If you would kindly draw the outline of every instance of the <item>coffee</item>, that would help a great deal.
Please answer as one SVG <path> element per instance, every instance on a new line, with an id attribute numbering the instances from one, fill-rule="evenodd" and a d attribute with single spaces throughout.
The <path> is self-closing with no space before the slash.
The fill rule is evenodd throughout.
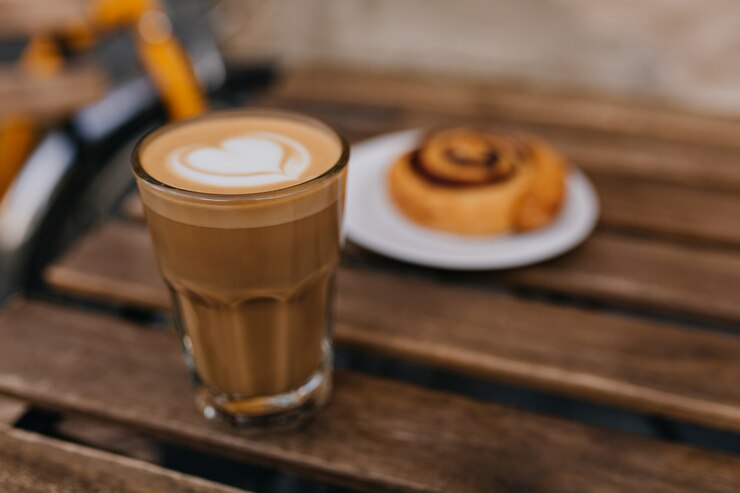
<path id="1" fill-rule="evenodd" d="M 172 294 L 176 322 L 198 388 L 199 402 L 207 417 L 217 416 L 235 423 L 267 423 L 306 413 L 325 401 L 330 385 L 331 347 L 329 323 L 334 269 L 338 261 L 347 153 L 345 144 L 331 129 L 314 120 L 292 114 L 244 111 L 218 113 L 165 127 L 144 138 L 135 153 L 135 171 L 161 273 Z"/>

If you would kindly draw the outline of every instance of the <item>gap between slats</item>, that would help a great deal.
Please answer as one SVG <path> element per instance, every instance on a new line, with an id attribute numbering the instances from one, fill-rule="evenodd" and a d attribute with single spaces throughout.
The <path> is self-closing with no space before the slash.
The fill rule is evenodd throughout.
<path id="1" fill-rule="evenodd" d="M 3 491 L 31 491 L 39 493 L 48 493 L 82 491 L 114 491 L 124 493 L 141 493 L 148 491 L 179 493 L 236 493 L 245 491 L 228 487 L 149 464 L 141 461 L 42 436 L 37 434 L 0 426 L 0 483 Z"/>

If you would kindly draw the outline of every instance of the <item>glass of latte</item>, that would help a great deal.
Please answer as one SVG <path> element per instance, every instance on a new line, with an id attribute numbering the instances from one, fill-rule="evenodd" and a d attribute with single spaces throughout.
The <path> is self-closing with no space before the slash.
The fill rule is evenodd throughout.
<path id="1" fill-rule="evenodd" d="M 303 422 L 327 401 L 331 388 L 332 351 L 331 328 L 332 283 L 340 252 L 346 169 L 349 153 L 347 142 L 328 126 L 312 118 L 293 113 L 262 110 L 217 111 L 192 119 L 168 124 L 146 135 L 134 150 L 133 165 L 160 271 L 171 293 L 176 328 L 181 340 L 186 363 L 196 385 L 196 402 L 206 418 L 256 429 L 283 427 Z"/>

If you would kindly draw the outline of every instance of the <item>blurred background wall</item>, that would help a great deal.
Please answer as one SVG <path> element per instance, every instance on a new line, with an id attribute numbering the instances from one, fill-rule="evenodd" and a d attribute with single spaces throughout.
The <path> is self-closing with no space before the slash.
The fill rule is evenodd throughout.
<path id="1" fill-rule="evenodd" d="M 491 76 L 538 85 L 552 85 L 622 93 L 669 100 L 719 113 L 740 114 L 740 0 L 259 0 L 224 0 L 219 8 L 226 56 L 239 61 L 277 57 L 284 66 L 316 62 L 383 69 L 476 76 Z"/>

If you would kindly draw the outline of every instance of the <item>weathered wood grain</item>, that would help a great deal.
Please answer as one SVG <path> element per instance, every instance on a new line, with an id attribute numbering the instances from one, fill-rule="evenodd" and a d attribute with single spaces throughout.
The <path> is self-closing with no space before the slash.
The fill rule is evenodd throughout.
<path id="1" fill-rule="evenodd" d="M 611 95 L 570 91 L 526 88 L 521 85 L 494 83 L 484 81 L 450 77 L 426 77 L 410 74 L 361 70 L 354 71 L 343 68 L 310 66 L 289 72 L 275 88 L 270 91 L 271 95 L 287 99 L 313 101 L 329 101 L 379 107 L 396 107 L 414 110 L 423 109 L 446 114 L 471 116 L 480 115 L 492 116 L 504 120 L 572 128 L 582 131 L 597 131 L 603 133 L 734 148 L 740 148 L 737 135 L 740 130 L 740 120 L 684 111 L 673 107 L 653 102 L 623 99 Z"/>
<path id="2" fill-rule="evenodd" d="M 570 160 L 586 170 L 654 181 L 692 186 L 708 186 L 736 191 L 740 189 L 740 142 L 737 138 L 740 122 L 704 116 L 678 116 L 671 108 L 634 105 L 597 98 L 544 93 L 455 79 L 434 79 L 409 76 L 311 69 L 286 73 L 281 84 L 272 88 L 260 100 L 261 105 L 288 108 L 313 114 L 331 123 L 353 140 L 392 130 L 414 127 L 433 127 L 463 124 L 490 126 L 535 133 L 549 140 L 564 152 Z"/>
<path id="3" fill-rule="evenodd" d="M 607 314 L 517 299 L 501 294 L 364 269 L 342 268 L 339 275 L 336 338 L 338 342 L 457 371 L 575 395 L 625 407 L 740 431 L 740 344 L 736 337 L 668 327 L 654 322 L 643 322 Z M 114 221 L 85 239 L 49 270 L 47 278 L 55 288 L 89 297 L 148 308 L 167 309 L 169 302 L 142 225 Z"/>
<path id="4" fill-rule="evenodd" d="M 141 224 L 131 224 L 121 221 L 113 221 L 110 226 L 106 225 L 93 231 L 86 236 L 58 262 L 47 269 L 46 278 L 51 285 L 60 287 L 70 292 L 100 299 L 105 301 L 135 305 L 147 309 L 159 309 L 169 306 L 169 295 L 160 276 L 154 259 L 148 234 Z"/>
<path id="5" fill-rule="evenodd" d="M 595 301 L 610 307 L 641 309 L 664 315 L 674 314 L 700 321 L 737 323 L 740 319 L 740 292 L 732 287 L 740 285 L 740 258 L 733 250 L 715 249 L 709 246 L 695 246 L 676 244 L 644 238 L 630 237 L 611 232 L 602 231 L 594 234 L 583 244 L 572 251 L 554 259 L 527 267 L 496 272 L 436 272 L 453 282 L 482 287 L 489 285 L 514 286 L 533 290 L 538 293 L 561 294 L 581 300 Z M 382 267 L 390 271 L 404 265 L 368 251 L 349 242 L 345 249 L 345 258 L 368 267 Z"/>
<path id="6" fill-rule="evenodd" d="M 28 409 L 28 403 L 20 399 L 0 394 L 0 425 L 5 424 L 11 425 L 17 421 Z"/>
<path id="7" fill-rule="evenodd" d="M 5 493 L 70 493 L 93 492 L 120 493 L 147 493 L 152 492 L 171 493 L 236 493 L 243 490 L 238 490 L 131 459 L 15 429 L 0 427 L 0 489 Z"/>
<path id="8" fill-rule="evenodd" d="M 469 273 L 445 273 L 449 279 L 468 284 L 481 285 L 501 283 L 578 296 L 611 304 L 645 308 L 687 315 L 698 318 L 735 322 L 740 321 L 740 291 L 730 288 L 740 285 L 740 258 L 732 252 L 696 246 L 679 245 L 647 239 L 631 238 L 612 233 L 598 232 L 577 249 L 560 257 L 544 263 L 510 271 Z M 64 289 L 113 301 L 124 301 L 150 308 L 160 308 L 169 302 L 159 279 L 144 226 L 119 221 L 106 224 L 82 240 L 57 262 L 47 268 L 47 279 L 51 284 Z M 345 254 L 353 260 L 367 258 L 373 265 L 383 264 L 381 257 L 349 244 Z"/>
<path id="9" fill-rule="evenodd" d="M 740 257 L 735 252 L 626 237 L 617 234 L 601 233 L 594 235 L 572 252 L 541 264 L 494 274 L 472 275 L 484 279 L 493 279 L 515 285 L 585 297 L 613 305 L 621 304 L 709 319 L 736 322 L 740 321 L 740 291 L 732 288 L 740 285 Z"/>
<path id="10" fill-rule="evenodd" d="M 388 131 L 413 127 L 432 127 L 460 124 L 484 125 L 535 133 L 551 141 L 576 165 L 588 172 L 598 189 L 603 201 L 602 226 L 654 236 L 696 241 L 736 247 L 740 244 L 740 234 L 735 226 L 740 204 L 740 148 L 729 149 L 718 145 L 691 143 L 684 139 L 664 139 L 647 129 L 630 135 L 588 124 L 588 112 L 577 109 L 585 121 L 575 127 L 556 124 L 563 114 L 567 121 L 569 111 L 549 112 L 551 104 L 578 107 L 583 101 L 556 94 L 546 94 L 458 80 L 432 80 L 416 77 L 329 71 L 310 70 L 287 73 L 282 83 L 268 91 L 259 104 L 308 112 L 331 123 L 354 141 Z M 672 115 L 670 108 L 635 109 L 627 105 L 621 118 L 634 119 L 634 128 L 642 128 L 653 117 L 649 114 Z M 484 102 L 489 98 L 506 101 L 513 90 L 515 105 L 526 106 L 525 116 L 489 108 Z M 600 104 L 610 108 L 616 103 L 585 98 L 594 111 L 589 118 L 597 122 L 601 117 Z M 526 115 L 538 112 L 553 120 L 552 126 L 533 123 Z M 659 134 L 670 135 L 673 130 L 659 127 Z M 723 125 L 737 126 L 737 122 L 715 120 Z M 543 106 L 538 103 L 544 98 L 549 102 Z M 336 73 L 336 81 L 328 80 Z"/>
<path id="11" fill-rule="evenodd" d="M 315 69 L 287 72 L 281 83 L 267 91 L 258 104 L 309 112 L 332 123 L 353 141 L 384 132 L 412 127 L 430 127 L 460 124 L 485 124 L 534 132 L 552 141 L 577 165 L 587 171 L 596 185 L 603 202 L 602 226 L 654 236 L 682 239 L 735 247 L 740 246 L 740 231 L 736 226 L 740 202 L 740 147 L 729 149 L 714 145 L 688 144 L 685 139 L 661 139 L 659 135 L 669 136 L 676 132 L 675 110 L 622 103 L 588 97 L 536 92 L 456 79 L 440 80 L 409 76 Z M 684 115 L 686 128 L 708 124 L 740 128 L 740 122 Z M 524 115 L 489 108 L 486 102 L 489 98 L 525 108 Z M 583 121 L 575 128 L 557 124 L 561 117 L 568 120 L 569 111 L 575 111 Z M 531 114 L 544 114 L 554 125 L 537 125 L 525 118 Z M 140 204 L 132 200 L 125 203 L 126 211 L 141 217 Z M 621 122 L 614 130 L 606 124 L 612 117 Z M 655 122 L 655 118 L 673 122 L 666 126 Z M 549 111 L 552 105 L 568 109 L 555 112 Z M 626 135 L 618 130 L 623 126 L 631 130 Z"/>
<path id="12" fill-rule="evenodd" d="M 602 206 L 600 224 L 606 228 L 655 237 L 663 237 L 674 241 L 689 240 L 710 245 L 728 246 L 737 250 L 740 245 L 740 228 L 735 227 L 740 216 L 740 191 L 714 190 L 710 189 L 675 185 L 593 173 L 591 177 L 597 189 Z"/>
<path id="13" fill-rule="evenodd" d="M 404 384 L 338 371 L 334 397 L 328 407 L 306 430 L 249 437 L 232 430 L 211 426 L 202 419 L 192 405 L 192 395 L 174 335 L 130 325 L 119 320 L 42 303 L 18 301 L 0 314 L 0 389 L 43 405 L 102 417 L 220 453 L 367 490 L 386 489 L 408 491 L 637 491 L 682 491 L 733 492 L 740 488 L 740 458 L 664 443 L 629 434 L 604 430 L 526 413 Z"/>

